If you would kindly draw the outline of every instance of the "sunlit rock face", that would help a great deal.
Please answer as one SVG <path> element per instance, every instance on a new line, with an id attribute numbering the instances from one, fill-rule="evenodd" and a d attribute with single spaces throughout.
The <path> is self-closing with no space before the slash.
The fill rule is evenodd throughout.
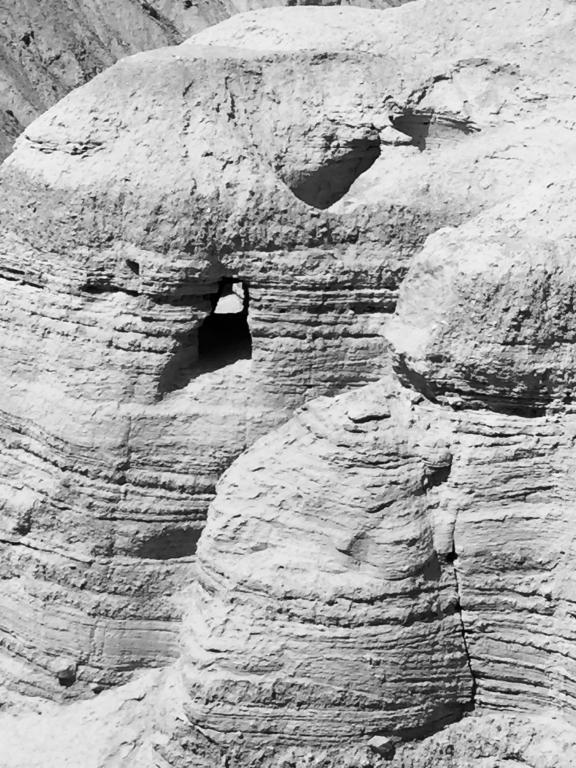
<path id="1" fill-rule="evenodd" d="M 436 234 L 413 263 L 403 287 L 394 320 L 388 329 L 400 377 L 434 401 L 434 409 L 455 423 L 461 458 L 453 463 L 452 475 L 460 465 L 461 484 L 469 488 L 455 510 L 454 539 L 467 644 L 477 684 L 477 702 L 482 706 L 539 712 L 554 709 L 573 722 L 575 666 L 572 544 L 574 483 L 573 478 L 575 419 L 572 391 L 574 361 L 573 298 L 575 279 L 571 249 L 574 227 L 568 212 L 576 188 L 574 178 L 566 177 L 525 192 L 458 229 Z"/>
<path id="2" fill-rule="evenodd" d="M 388 380 L 355 394 L 316 400 L 281 429 L 264 438 L 234 464 L 221 483 L 199 551 L 198 581 L 191 594 L 191 609 L 183 630 L 185 683 L 189 698 L 185 708 L 192 725 L 235 755 L 239 764 L 277 765 L 282 756 L 297 762 L 314 753 L 314 764 L 356 764 L 353 760 L 370 760 L 369 738 L 414 738 L 460 717 L 473 703 L 473 683 L 460 614 L 458 584 L 452 554 L 451 531 L 442 518 L 447 512 L 442 489 L 450 477 L 453 458 L 444 423 L 435 424 L 430 412 L 414 410 L 409 396 Z M 233 737 L 239 730 L 244 735 L 241 744 Z"/>
<path id="3" fill-rule="evenodd" d="M 11 151 L 15 139 L 29 123 L 63 96 L 124 56 L 143 50 L 179 43 L 185 37 L 167 17 L 154 12 L 153 4 L 130 0 L 42 0 L 20 0 L 3 3 L 0 12 L 0 73 L 3 81 L 0 90 L 0 158 L 4 159 Z"/>
<path id="4" fill-rule="evenodd" d="M 260 105 L 256 80 L 276 71 L 282 85 L 311 59 L 224 53 L 188 46 L 128 59 L 61 103 L 28 130 L 3 170 L 3 323 L 11 329 L 5 343 L 5 472 L 3 476 L 3 645 L 10 657 L 32 666 L 31 674 L 13 671 L 31 689 L 69 695 L 124 679 L 132 670 L 173 659 L 179 608 L 169 597 L 193 578 L 193 556 L 216 480 L 226 467 L 257 437 L 285 419 L 303 400 L 377 378 L 385 371 L 387 343 L 380 332 L 384 317 L 393 310 L 398 280 L 409 253 L 395 232 L 388 236 L 388 259 L 374 245 L 375 232 L 386 226 L 384 214 L 374 220 L 369 238 L 360 238 L 357 216 L 332 216 L 300 200 L 252 146 Z M 344 70 L 346 56 L 306 75 L 306 89 L 327 91 L 334 69 Z M 300 174 L 306 173 L 305 124 L 276 138 L 281 149 L 296 137 L 295 158 Z M 292 97 L 314 130 L 333 118 L 334 104 L 326 103 L 327 118 L 306 107 L 304 87 Z M 359 170 L 348 155 L 359 150 L 352 137 L 338 194 L 352 183 Z M 361 94 L 368 110 L 380 103 L 375 71 Z M 362 119 L 353 86 L 339 108 L 348 106 L 351 121 Z M 242 303 L 233 312 L 220 310 L 234 290 Z M 310 161 L 313 173 L 322 165 L 321 145 Z M 65 686 L 55 671 L 72 668 Z M 422 239 L 428 225 L 422 221 L 415 236 Z M 375 132 L 361 123 L 357 135 Z M 274 125 L 289 117 L 281 112 Z"/>
<path id="5" fill-rule="evenodd" d="M 263 438 L 236 461 L 221 481 L 199 549 L 198 572 L 183 630 L 183 677 L 188 696 L 184 708 L 201 744 L 204 736 L 239 765 L 277 765 L 309 759 L 311 765 L 373 765 L 418 766 L 497 765 L 497 757 L 521 766 L 537 756 L 547 765 L 568 765 L 575 757 L 576 687 L 573 532 L 576 414 L 562 387 L 570 380 L 574 339 L 565 302 L 575 288 L 570 249 L 575 229 L 568 213 L 576 185 L 571 178 L 500 205 L 466 225 L 435 235 L 410 265 L 388 333 L 403 383 L 385 378 L 368 388 L 307 404 L 287 425 Z M 464 728 L 448 727 L 451 737 L 428 736 L 474 709 L 467 743 Z M 569 743 L 547 739 L 558 718 L 564 719 Z M 527 368 L 538 373 L 545 354 L 547 376 L 545 389 L 535 374 L 524 387 Z M 427 394 L 450 379 L 458 396 Z M 497 737 L 490 712 L 506 712 Z M 503 388 L 503 371 L 519 388 Z"/>
<path id="6" fill-rule="evenodd" d="M 18 0 L 18 2 L 5 2 L 0 9 L 0 73 L 2 80 L 0 91 L 0 159 L 4 159 L 12 151 L 14 140 L 30 122 L 70 91 L 86 82 L 124 56 L 141 51 L 179 43 L 195 33 L 241 12 L 281 5 L 355 5 L 377 8 L 385 8 L 401 5 L 404 0 L 305 0 L 231 0 L 41 0 Z"/>
<path id="7" fill-rule="evenodd" d="M 486 768 L 484 760 L 533 761 L 525 744 L 515 757 L 495 744 L 493 710 L 504 710 L 507 745 L 517 732 L 543 734 L 534 717 L 572 718 L 571 469 L 573 462 L 571 267 L 574 132 L 571 80 L 575 7 L 569 2 L 419 2 L 392 10 L 291 8 L 244 15 L 178 46 L 128 58 L 67 98 L 30 126 L 1 170 L 0 245 L 3 379 L 0 623 L 3 675 L 12 690 L 71 700 L 128 680 L 133 672 L 179 659 L 167 674 L 148 673 L 139 684 L 40 720 L 91 735 L 41 747 L 41 735 L 20 748 L 15 721 L 6 718 L 12 766 L 82 761 L 90 744 L 94 765 L 253 766 L 459 766 L 458 760 Z M 451 724 L 452 754 L 438 731 L 473 711 L 470 732 L 491 734 L 485 752 L 467 751 L 465 729 Z M 563 766 L 573 746 L 567 736 L 550 751 Z M 19 727 L 34 733 L 34 717 Z"/>

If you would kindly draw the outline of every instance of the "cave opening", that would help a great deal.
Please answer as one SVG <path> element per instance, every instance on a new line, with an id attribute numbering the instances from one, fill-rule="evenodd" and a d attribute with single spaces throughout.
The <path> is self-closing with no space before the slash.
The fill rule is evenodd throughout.
<path id="1" fill-rule="evenodd" d="M 140 267 L 139 263 L 133 260 L 127 258 L 126 263 L 126 264 L 131 273 L 135 275 L 140 275 Z"/>
<path id="2" fill-rule="evenodd" d="M 252 340 L 248 322 L 249 302 L 249 293 L 247 284 L 239 280 L 225 278 L 221 281 L 217 294 L 211 297 L 212 310 L 200 327 L 198 334 L 198 362 L 202 371 L 212 371 L 231 364 L 242 359 L 250 359 L 252 355 Z"/>
<path id="3" fill-rule="evenodd" d="M 243 359 L 250 359 L 252 355 L 252 340 L 248 322 L 249 300 L 248 286 L 244 281 L 225 277 L 219 284 L 216 292 L 207 297 L 210 302 L 210 311 L 199 327 L 179 337 L 177 348 L 159 376 L 158 393 L 161 398 L 168 393 L 185 388 L 196 376 L 225 367 Z"/>
<path id="4" fill-rule="evenodd" d="M 355 181 L 373 165 L 380 155 L 380 140 L 377 134 L 369 137 L 350 141 L 346 152 L 323 165 L 310 171 L 303 172 L 290 181 L 284 179 L 294 195 L 308 205 L 323 210 L 329 207 L 342 198 L 348 192 Z"/>

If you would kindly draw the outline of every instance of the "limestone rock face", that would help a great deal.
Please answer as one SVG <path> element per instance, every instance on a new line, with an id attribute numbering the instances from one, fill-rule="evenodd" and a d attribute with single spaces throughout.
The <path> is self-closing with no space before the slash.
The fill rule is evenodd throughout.
<path id="1" fill-rule="evenodd" d="M 132 686 L 65 709 L 45 705 L 44 715 L 0 719 L 8 744 L 6 768 L 59 765 L 217 767 L 446 768 L 574 764 L 573 473 L 576 427 L 571 390 L 574 365 L 572 307 L 573 93 L 575 6 L 566 0 L 479 1 L 420 0 L 386 12 L 355 8 L 286 8 L 242 15 L 179 46 L 126 59 L 69 96 L 28 128 L 0 172 L 0 320 L 2 324 L 0 641 L 3 676 L 13 690 L 55 699 L 81 697 L 129 679 L 133 670 L 175 662 L 166 676 L 150 671 Z M 77 735 L 90 721 L 89 742 L 68 736 L 44 754 L 41 736 L 27 744 L 21 735 L 47 723 Z"/>
<path id="2" fill-rule="evenodd" d="M 367 750 L 370 736 L 411 737 L 459 716 L 472 702 L 473 684 L 460 617 L 458 588 L 449 526 L 443 525 L 442 488 L 450 474 L 453 458 L 444 426 L 416 416 L 409 399 L 387 381 L 353 394 L 313 402 L 283 428 L 262 439 L 233 465 L 221 483 L 200 545 L 198 580 L 183 634 L 189 719 L 212 739 L 231 733 L 228 747 L 241 764 L 253 764 L 242 751 L 254 749 L 253 761 L 276 765 L 281 751 L 299 761 L 306 753 L 326 750 L 332 765 Z M 241 745 L 231 734 L 242 731 Z M 274 452 L 273 465 L 265 461 Z"/>
<path id="3" fill-rule="evenodd" d="M 249 95 L 259 71 L 277 72 L 282 81 L 307 62 L 268 57 L 263 61 L 188 47 L 128 59 L 70 97 L 30 127 L 3 169 L 3 322 L 6 326 L 5 471 L 3 518 L 2 644 L 10 656 L 35 665 L 31 678 L 17 666 L 11 673 L 37 689 L 63 691 L 52 671 L 61 658 L 77 661 L 76 687 L 63 689 L 72 695 L 88 683 L 110 684 L 141 666 L 160 664 L 173 656 L 177 607 L 167 598 L 194 577 L 192 557 L 217 477 L 256 438 L 284 419 L 305 399 L 379 377 L 385 371 L 387 342 L 378 331 L 395 302 L 397 275 L 408 255 L 390 246 L 390 258 L 383 263 L 371 240 L 360 242 L 356 218 L 332 218 L 301 202 L 251 147 L 248 116 L 235 118 L 228 81 L 237 72 L 236 87 L 247 87 L 244 107 L 255 125 L 258 102 Z M 211 313 L 235 285 L 245 300 L 241 313 Z M 314 72 L 318 88 L 326 90 L 334 70 L 331 64 Z M 350 120 L 359 120 L 355 93 L 349 93 Z M 368 109 L 380 96 L 371 94 L 372 79 L 363 90 Z M 374 228 L 386 226 L 381 215 Z"/>
<path id="4" fill-rule="evenodd" d="M 562 179 L 517 198 L 513 202 L 498 206 L 457 229 L 445 229 L 432 236 L 411 267 L 410 275 L 403 284 L 396 315 L 386 334 L 395 344 L 397 370 L 404 380 L 432 398 L 449 403 L 531 415 L 542 414 L 546 408 L 572 403 L 576 357 L 574 315 L 575 278 L 571 248 L 572 224 L 569 213 L 575 181 Z"/>
<path id="5" fill-rule="evenodd" d="M 565 302 L 574 286 L 572 261 L 568 256 L 575 230 L 566 205 L 576 192 L 575 180 L 566 178 L 482 215 L 462 227 L 437 233 L 413 262 L 401 289 L 401 299 L 388 331 L 406 385 L 383 379 L 369 388 L 308 404 L 285 427 L 261 439 L 234 464 L 221 481 L 200 546 L 198 574 L 183 632 L 186 709 L 190 722 L 240 765 L 278 765 L 310 759 L 312 765 L 378 765 L 381 758 L 397 766 L 460 765 L 538 764 L 569 765 L 576 759 L 574 742 L 576 659 L 574 611 L 573 519 L 576 412 L 559 385 L 571 380 L 573 338 Z M 462 741 L 465 725 L 448 729 L 450 735 L 414 743 L 468 708 L 477 710 L 468 740 Z M 548 388 L 538 382 L 517 392 L 486 372 L 505 370 L 520 387 L 528 369 L 538 373 L 545 354 Z M 565 719 L 569 743 L 550 740 L 544 714 Z M 423 397 L 443 380 L 445 370 L 461 399 Z M 487 712 L 500 711 L 521 715 L 497 736 Z M 523 320 L 508 323 L 509 313 L 521 310 Z M 475 761 L 475 748 L 492 760 Z M 494 379 L 501 389 L 493 400 Z"/>
<path id="6" fill-rule="evenodd" d="M 182 45 L 126 59 L 69 96 L 28 128 L 2 169 L 0 231 L 2 258 L 3 387 L 2 568 L 0 629 L 6 675 L 33 690 L 72 696 L 126 679 L 135 668 L 161 664 L 174 657 L 180 609 L 171 598 L 194 577 L 194 553 L 218 476 L 256 439 L 286 419 L 304 401 L 378 379 L 387 371 L 389 356 L 384 330 L 407 266 L 430 232 L 462 221 L 509 197 L 522 179 L 528 186 L 541 163 L 563 169 L 576 141 L 568 123 L 555 117 L 548 101 L 565 104 L 571 97 L 560 62 L 553 61 L 541 36 L 524 43 L 538 16 L 536 5 L 513 2 L 500 14 L 465 4 L 445 26 L 428 3 L 383 12 L 358 8 L 285 8 L 241 16 Z M 573 7 L 554 0 L 541 30 L 569 44 Z M 216 310 L 231 294 L 239 297 L 241 311 L 226 314 Z M 488 38 L 491 58 L 470 58 L 470 49 L 483 51 Z M 502 19 L 516 11 L 518 23 L 511 29 Z M 539 65 L 539 75 L 528 80 L 525 69 Z M 73 669 L 63 686 L 57 669 Z M 421 44 L 432 38 L 441 54 Z M 322 27 L 322 43 L 310 33 Z"/>
<path id="7" fill-rule="evenodd" d="M 376 766 L 379 756 L 365 757 L 375 736 L 397 742 L 395 765 L 428 765 L 425 746 L 414 756 L 411 742 L 468 708 L 522 712 L 534 717 L 551 710 L 573 723 L 575 667 L 571 545 L 575 416 L 572 412 L 535 418 L 443 408 L 386 382 L 348 395 L 313 402 L 281 430 L 261 440 L 229 469 L 219 488 L 200 547 L 199 573 L 183 635 L 186 686 L 190 697 L 185 706 L 190 722 L 242 765 L 276 765 L 314 755 L 311 765 L 352 764 L 362 756 Z M 274 444 L 275 461 L 266 461 Z"/>

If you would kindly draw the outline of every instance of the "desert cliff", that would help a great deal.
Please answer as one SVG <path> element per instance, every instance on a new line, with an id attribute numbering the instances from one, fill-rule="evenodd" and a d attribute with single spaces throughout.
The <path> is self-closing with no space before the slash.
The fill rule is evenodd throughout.
<path id="1" fill-rule="evenodd" d="M 572 495 L 576 429 L 573 376 L 576 365 L 573 264 L 575 5 L 567 0 L 462 0 L 416 0 L 401 7 L 276 7 L 239 14 L 176 45 L 126 57 L 71 93 L 28 126 L 0 170 L 0 308 L 3 397 L 0 406 L 0 639 L 2 768 L 68 765 L 81 768 L 152 767 L 465 768 L 569 767 L 576 761 Z M 172 34 L 178 18 L 167 2 L 155 34 Z"/>

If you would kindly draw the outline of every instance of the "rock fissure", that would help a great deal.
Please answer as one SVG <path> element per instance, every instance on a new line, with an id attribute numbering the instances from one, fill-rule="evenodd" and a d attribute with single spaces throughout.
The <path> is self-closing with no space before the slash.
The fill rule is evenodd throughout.
<path id="1" fill-rule="evenodd" d="M 462 606 L 462 585 L 459 577 L 457 560 L 458 556 L 455 545 L 452 551 L 446 558 L 451 565 L 453 573 L 454 582 L 457 599 L 457 610 L 462 638 L 463 648 L 466 656 L 468 668 L 471 680 L 470 700 L 463 708 L 463 712 L 470 712 L 474 710 L 476 706 L 477 682 L 475 671 L 473 666 L 474 662 L 470 652 L 468 634 Z"/>

